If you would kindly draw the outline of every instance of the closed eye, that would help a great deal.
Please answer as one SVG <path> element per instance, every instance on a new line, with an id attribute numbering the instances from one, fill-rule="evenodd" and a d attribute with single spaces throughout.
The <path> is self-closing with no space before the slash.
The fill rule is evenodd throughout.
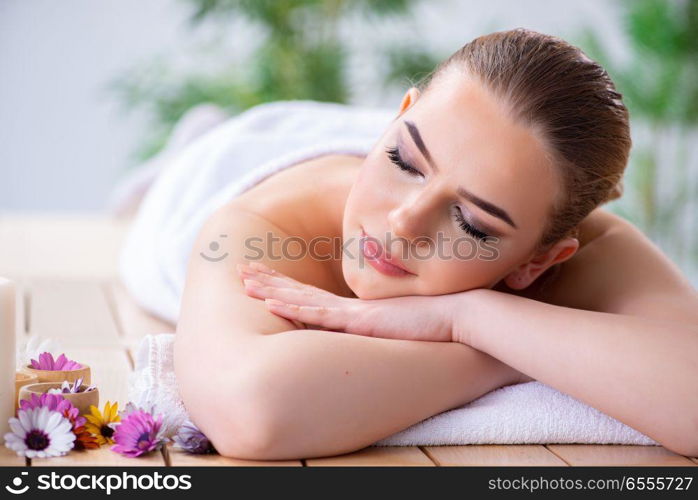
<path id="1" fill-rule="evenodd" d="M 477 229 L 468 223 L 464 218 L 460 208 L 456 207 L 455 212 L 455 218 L 461 228 L 467 233 L 475 237 L 480 240 L 486 240 L 489 236 L 489 235 Z"/>
<path id="2" fill-rule="evenodd" d="M 412 175 L 423 175 L 419 170 L 406 163 L 402 158 L 397 148 L 398 147 L 387 147 L 386 151 L 389 158 L 398 168 L 411 174 Z"/>
<path id="3" fill-rule="evenodd" d="M 388 147 L 386 151 L 389 158 L 397 167 L 411 175 L 417 175 L 424 176 L 420 171 L 404 161 L 401 156 L 397 147 Z M 480 240 L 485 240 L 490 236 L 474 227 L 465 220 L 461 211 L 460 208 L 456 207 L 454 217 L 463 231 Z"/>

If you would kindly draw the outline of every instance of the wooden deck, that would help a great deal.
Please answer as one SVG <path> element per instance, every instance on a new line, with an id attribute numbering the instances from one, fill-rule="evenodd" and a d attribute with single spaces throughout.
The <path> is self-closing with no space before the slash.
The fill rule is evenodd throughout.
<path id="1" fill-rule="evenodd" d="M 93 380 L 100 388 L 100 409 L 106 400 L 117 401 L 121 407 L 127 402 L 127 374 L 132 368 L 132 352 L 145 334 L 173 331 L 172 326 L 146 314 L 134 304 L 119 283 L 116 274 L 116 262 L 119 246 L 128 228 L 128 220 L 115 220 L 100 216 L 62 215 L 0 215 L 0 274 L 18 281 L 18 335 L 37 334 L 43 337 L 59 338 L 67 353 L 92 366 Z M 405 447 L 369 447 L 354 453 L 339 456 L 293 461 L 258 462 L 233 459 L 219 456 L 201 456 L 189 455 L 171 447 L 138 459 L 124 458 L 103 446 L 99 450 L 73 451 L 63 457 L 26 461 L 0 445 L 0 465 L 58 466 L 62 465 L 157 466 L 243 466 L 266 465 L 293 466 L 453 466 L 460 465 L 483 466 L 594 466 L 599 465 L 698 466 L 698 457 L 684 457 L 658 446 L 585 445 L 551 445 L 489 445 Z"/>

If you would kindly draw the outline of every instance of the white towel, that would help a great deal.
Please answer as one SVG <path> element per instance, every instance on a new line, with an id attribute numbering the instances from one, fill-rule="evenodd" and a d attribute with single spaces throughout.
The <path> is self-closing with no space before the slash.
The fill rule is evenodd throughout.
<path id="1" fill-rule="evenodd" d="M 189 254 L 201 225 L 214 210 L 273 173 L 304 160 L 327 153 L 368 154 L 395 116 L 395 110 L 369 108 L 311 101 L 278 101 L 254 107 L 228 120 L 197 139 L 178 154 L 177 159 L 160 174 L 142 202 L 122 252 L 120 264 L 121 278 L 130 293 L 143 308 L 173 323 L 177 321 Z M 532 382 L 495 390 L 460 408 L 442 413 L 380 441 L 375 445 L 422 445 L 500 443 L 584 443 L 659 444 L 646 436 L 614 419 L 542 383 Z M 136 370 L 129 379 L 129 398 L 140 406 L 154 405 L 166 415 L 167 432 L 173 433 L 188 416 L 177 391 L 172 358 L 173 333 L 145 336 L 136 356 Z"/>
<path id="2" fill-rule="evenodd" d="M 656 441 L 613 418 L 543 383 L 535 381 L 501 388 L 490 392 L 463 406 L 436 415 L 376 442 L 374 446 L 458 445 L 469 444 L 521 444 L 580 443 L 658 445 Z M 164 414 L 164 432 L 170 435 L 189 417 L 178 393 L 173 361 L 174 334 L 163 333 L 144 337 L 135 356 L 135 370 L 129 377 L 129 399 L 140 407 L 156 407 L 156 412 Z"/>
<path id="3" fill-rule="evenodd" d="M 134 299 L 146 310 L 172 323 L 177 323 L 189 256 L 198 232 L 209 215 L 219 207 L 272 174 L 305 160 L 325 154 L 367 155 L 396 114 L 395 110 L 363 107 L 313 101 L 276 101 L 255 106 L 215 127 L 185 147 L 159 175 L 143 200 L 130 229 L 120 255 L 119 269 L 121 280 Z"/>

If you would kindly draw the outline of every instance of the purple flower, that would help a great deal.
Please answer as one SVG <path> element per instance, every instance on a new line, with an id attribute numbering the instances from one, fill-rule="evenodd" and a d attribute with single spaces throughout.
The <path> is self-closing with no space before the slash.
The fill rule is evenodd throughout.
<path id="1" fill-rule="evenodd" d="M 176 444 L 189 453 L 200 454 L 213 453 L 217 453 L 217 452 L 208 438 L 188 419 L 180 428 L 178 432 L 173 438 Z"/>
<path id="2" fill-rule="evenodd" d="M 78 393 L 91 391 L 95 389 L 94 384 L 82 389 L 82 385 L 83 378 L 79 377 L 72 385 L 69 381 L 63 381 L 60 388 L 53 388 L 48 390 L 48 393 L 54 394 L 73 393 Z"/>
<path id="3" fill-rule="evenodd" d="M 39 397 L 35 394 L 31 394 L 31 400 L 20 400 L 20 409 L 25 410 L 47 407 L 50 411 L 56 411 L 67 417 L 73 424 L 76 428 L 84 425 L 86 421 L 85 417 L 79 415 L 79 410 L 71 402 L 60 395 L 56 394 L 43 393 Z"/>
<path id="4" fill-rule="evenodd" d="M 140 410 L 134 410 L 126 415 L 116 427 L 113 437 L 116 444 L 109 449 L 128 457 L 137 457 L 143 454 L 159 448 L 167 439 L 161 437 L 159 432 L 162 424 L 162 414 L 155 420 L 151 414 Z"/>
<path id="5" fill-rule="evenodd" d="M 39 355 L 39 360 L 31 359 L 30 367 L 34 369 L 58 371 L 59 370 L 63 371 L 80 369 L 84 367 L 80 363 L 70 360 L 62 353 L 55 361 L 51 353 L 47 352 L 44 352 Z"/>

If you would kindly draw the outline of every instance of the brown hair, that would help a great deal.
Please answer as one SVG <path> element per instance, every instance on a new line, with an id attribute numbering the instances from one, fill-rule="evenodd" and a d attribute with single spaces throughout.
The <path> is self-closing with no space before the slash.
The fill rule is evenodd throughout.
<path id="1" fill-rule="evenodd" d="M 631 142 L 628 112 L 607 72 L 578 48 L 559 38 L 521 28 L 478 37 L 461 48 L 440 64 L 421 82 L 415 85 L 423 92 L 428 91 L 445 74 L 455 69 L 477 78 L 489 90 L 509 104 L 514 120 L 539 130 L 564 185 L 549 212 L 549 217 L 535 250 L 541 252 L 566 236 L 575 236 L 579 223 L 596 207 L 622 195 L 622 176 L 627 163 Z"/>

